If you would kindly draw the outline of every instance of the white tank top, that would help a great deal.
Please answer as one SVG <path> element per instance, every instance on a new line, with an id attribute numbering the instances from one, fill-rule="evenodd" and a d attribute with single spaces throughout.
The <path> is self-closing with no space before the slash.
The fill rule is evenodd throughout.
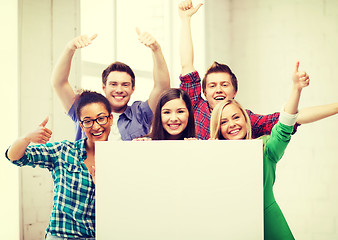
<path id="1" fill-rule="evenodd" d="M 113 123 L 111 129 L 111 131 L 108 138 L 108 141 L 122 141 L 121 135 L 118 128 L 117 124 L 119 117 L 122 114 L 120 113 L 116 113 L 112 112 L 113 118 Z"/>

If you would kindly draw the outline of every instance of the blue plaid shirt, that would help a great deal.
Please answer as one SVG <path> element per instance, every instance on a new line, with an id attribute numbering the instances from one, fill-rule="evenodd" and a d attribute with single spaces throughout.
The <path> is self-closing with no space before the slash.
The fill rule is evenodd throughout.
<path id="1" fill-rule="evenodd" d="M 27 166 L 47 168 L 52 175 L 54 186 L 54 202 L 50 220 L 46 232 L 56 236 L 67 238 L 82 238 L 95 237 L 95 185 L 90 174 L 85 166 L 84 161 L 86 159 L 85 138 L 75 142 L 65 141 L 40 145 L 30 146 L 26 149 L 25 154 L 22 158 L 12 163 L 19 166 Z"/>

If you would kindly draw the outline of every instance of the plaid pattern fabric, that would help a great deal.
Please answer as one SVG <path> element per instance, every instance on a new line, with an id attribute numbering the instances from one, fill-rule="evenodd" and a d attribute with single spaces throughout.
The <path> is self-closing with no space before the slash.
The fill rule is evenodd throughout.
<path id="1" fill-rule="evenodd" d="M 195 71 L 180 77 L 181 82 L 180 87 L 183 90 L 187 92 L 191 99 L 194 111 L 196 134 L 197 138 L 205 140 L 210 138 L 210 123 L 211 113 L 207 101 L 202 98 L 201 91 L 201 80 L 199 75 L 197 71 Z M 270 135 L 273 127 L 278 121 L 279 117 L 279 112 L 267 115 L 261 115 L 255 114 L 249 110 L 246 110 L 251 121 L 252 131 L 252 138 L 257 138 L 264 135 Z M 296 131 L 298 125 L 296 125 L 294 132 Z"/>
<path id="2" fill-rule="evenodd" d="M 121 137 L 123 141 L 129 141 L 135 138 L 141 137 L 149 133 L 153 117 L 153 114 L 150 108 L 147 100 L 143 102 L 141 101 L 137 101 L 133 102 L 131 106 L 127 106 L 126 110 L 119 116 L 117 124 Z M 67 115 L 72 119 L 75 124 L 75 131 L 76 133 L 75 140 L 78 140 L 82 138 L 86 138 L 85 134 L 82 130 L 79 124 L 79 121 L 77 117 L 75 109 L 76 107 L 76 102 L 74 102 Z"/>
<path id="3" fill-rule="evenodd" d="M 82 238 L 95 237 L 95 185 L 89 172 L 83 162 L 86 158 L 85 139 L 74 142 L 65 141 L 54 143 L 49 143 L 41 145 L 29 146 L 26 150 L 25 155 L 19 160 L 12 163 L 19 166 L 28 166 L 46 168 L 51 172 L 54 184 L 54 202 L 49 224 L 46 230 L 46 232 L 56 236 L 67 238 Z"/>

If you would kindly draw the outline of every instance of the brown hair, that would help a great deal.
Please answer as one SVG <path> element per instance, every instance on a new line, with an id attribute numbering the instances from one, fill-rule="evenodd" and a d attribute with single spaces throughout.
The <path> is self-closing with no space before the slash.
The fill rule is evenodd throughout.
<path id="1" fill-rule="evenodd" d="M 107 82 L 107 78 L 110 73 L 114 71 L 123 72 L 128 73 L 126 74 L 130 75 L 132 83 L 132 87 L 136 86 L 135 85 L 135 75 L 131 68 L 128 65 L 121 62 L 116 61 L 108 66 L 102 73 L 102 82 L 105 86 Z"/>
<path id="2" fill-rule="evenodd" d="M 202 89 L 204 94 L 205 94 L 206 86 L 206 80 L 208 75 L 212 73 L 216 73 L 221 72 L 228 73 L 231 77 L 231 81 L 235 91 L 236 93 L 238 89 L 238 83 L 237 79 L 235 75 L 230 68 L 230 67 L 224 64 L 221 64 L 215 61 L 214 62 L 211 66 L 210 66 L 205 74 L 203 79 L 202 82 Z"/>

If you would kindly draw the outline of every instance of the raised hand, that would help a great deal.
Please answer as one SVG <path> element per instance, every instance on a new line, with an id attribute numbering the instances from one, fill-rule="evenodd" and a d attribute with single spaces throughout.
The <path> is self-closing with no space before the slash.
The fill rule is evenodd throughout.
<path id="1" fill-rule="evenodd" d="M 68 46 L 69 48 L 74 50 L 86 47 L 91 44 L 93 40 L 97 37 L 97 34 L 95 34 L 90 37 L 89 37 L 86 35 L 82 35 L 75 38 L 71 40 L 68 44 Z"/>
<path id="2" fill-rule="evenodd" d="M 139 28 L 136 28 L 136 33 L 137 31 L 139 41 L 143 44 L 148 47 L 153 51 L 160 49 L 160 46 L 156 40 L 153 36 L 146 32 L 141 32 Z"/>
<path id="3" fill-rule="evenodd" d="M 309 80 L 310 82 L 309 75 L 304 71 L 300 71 L 299 68 L 299 61 L 297 61 L 293 74 L 292 78 L 294 86 L 296 89 L 300 90 L 309 85 Z"/>
<path id="4" fill-rule="evenodd" d="M 203 4 L 203 3 L 198 4 L 195 8 L 194 5 L 193 7 L 192 0 L 187 0 L 180 2 L 178 6 L 178 11 L 180 18 L 185 18 L 185 17 L 189 18 L 196 13 Z"/>
<path id="5" fill-rule="evenodd" d="M 48 142 L 51 137 L 52 133 L 53 132 L 49 129 L 45 127 L 48 122 L 48 116 L 47 116 L 44 121 L 40 124 L 36 130 L 28 134 L 27 134 L 26 138 L 28 138 L 30 142 L 41 144 L 44 144 Z"/>
<path id="6" fill-rule="evenodd" d="M 290 96 L 288 100 L 285 105 L 284 110 L 287 113 L 292 114 L 296 114 L 298 111 L 298 106 L 300 98 L 301 93 L 303 88 L 309 85 L 309 77 L 306 72 L 302 71 L 299 71 L 299 61 L 297 61 L 296 64 L 292 77 L 293 83 L 293 87 L 292 87 Z"/>

